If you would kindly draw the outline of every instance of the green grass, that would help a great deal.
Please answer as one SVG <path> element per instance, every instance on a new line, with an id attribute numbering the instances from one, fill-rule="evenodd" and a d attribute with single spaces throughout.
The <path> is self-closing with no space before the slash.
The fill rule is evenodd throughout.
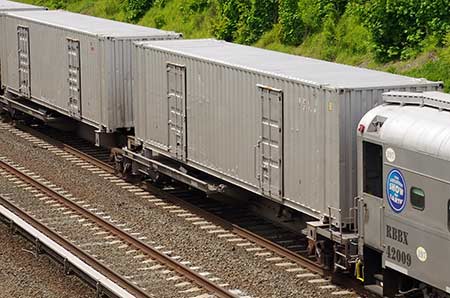
<path id="1" fill-rule="evenodd" d="M 94 16 L 111 19 L 123 21 L 126 19 L 125 13 L 121 8 L 123 1 L 119 0 L 80 0 L 70 1 L 70 3 L 66 3 L 65 1 L 57 0 L 14 0 L 21 2 L 37 5 L 45 6 L 54 9 L 65 9 L 73 12 L 77 12 Z"/>
<path id="2" fill-rule="evenodd" d="M 161 1 L 156 3 L 143 17 L 138 23 L 145 26 L 155 27 L 161 29 L 174 31 L 183 33 L 185 38 L 201 38 L 212 37 L 212 28 L 216 14 L 215 8 L 212 6 L 201 8 L 194 12 L 192 10 L 189 6 L 189 1 L 183 0 L 174 0 L 170 1 Z"/>
<path id="3" fill-rule="evenodd" d="M 280 25 L 276 25 L 262 36 L 254 45 L 259 47 L 287 53 L 312 57 L 320 59 L 381 70 L 416 77 L 445 82 L 446 91 L 450 91 L 450 34 L 446 45 L 437 45 L 431 40 L 426 40 L 423 52 L 411 59 L 404 61 L 397 61 L 383 64 L 376 61 L 372 52 L 372 44 L 369 33 L 355 16 L 344 14 L 337 22 L 326 25 L 320 32 L 308 34 L 300 46 L 288 46 L 280 43 Z M 153 7 L 148 10 L 137 23 L 146 26 L 154 27 L 183 33 L 185 38 L 202 38 L 213 37 L 213 31 L 217 16 L 216 6 L 213 1 L 183 0 L 155 0 Z M 122 21 L 128 19 L 123 8 L 124 1 L 118 0 L 22 0 L 20 1 L 55 8 L 61 8 L 76 12 Z"/>

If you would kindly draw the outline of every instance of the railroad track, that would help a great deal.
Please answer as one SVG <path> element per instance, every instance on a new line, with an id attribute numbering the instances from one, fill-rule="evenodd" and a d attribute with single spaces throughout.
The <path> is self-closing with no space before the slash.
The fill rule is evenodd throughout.
<path id="1" fill-rule="evenodd" d="M 246 209 L 238 209 L 215 200 L 206 199 L 202 193 L 185 187 L 179 184 L 174 187 L 162 189 L 152 185 L 145 184 L 141 187 L 156 194 L 158 198 L 162 198 L 188 210 L 193 213 L 224 228 L 269 250 L 274 253 L 300 265 L 315 273 L 325 276 L 331 276 L 332 272 L 319 265 L 311 258 L 307 256 L 307 242 L 306 237 L 270 222 Z M 21 125 L 19 128 L 50 143 L 55 146 L 64 150 L 94 165 L 111 174 L 117 173 L 106 149 L 97 147 L 84 140 L 80 140 L 50 127 L 48 129 L 40 127 L 36 129 Z"/>
<path id="2" fill-rule="evenodd" d="M 39 125 L 32 127 L 18 123 L 16 127 L 21 130 L 39 138 L 44 141 L 73 155 L 83 159 L 96 166 L 110 173 L 115 173 L 114 166 L 114 162 L 111 158 L 111 151 L 105 148 L 99 147 L 79 137 L 75 137 L 69 132 L 64 132 L 52 127 Z"/>
<path id="3" fill-rule="evenodd" d="M 154 297 L 152 293 L 156 288 L 167 287 L 168 294 L 175 288 L 188 286 L 187 290 L 179 291 L 179 297 L 212 297 L 235 298 L 239 297 L 185 266 L 169 256 L 146 244 L 118 227 L 102 216 L 88 210 L 89 205 L 83 206 L 83 202 L 76 200 L 64 193 L 60 193 L 57 189 L 53 189 L 51 183 L 42 179 L 37 175 L 22 168 L 7 159 L 0 157 L 0 174 L 19 187 L 33 194 L 33 199 L 28 198 L 10 198 L 4 195 L 0 199 L 0 205 L 58 243 L 65 249 L 73 253 L 81 260 L 96 270 L 130 294 L 125 297 Z M 104 248 L 109 244 L 121 244 L 119 250 L 109 250 Z M 103 288 L 107 289 L 107 284 L 103 284 Z M 165 291 L 158 289 L 159 294 Z M 114 293 L 109 289 L 108 294 Z"/>
<path id="4" fill-rule="evenodd" d="M 278 258 L 284 262 L 288 262 L 296 267 L 287 269 L 305 276 L 318 274 L 327 279 L 333 278 L 333 282 L 340 285 L 346 289 L 352 289 L 362 296 L 369 296 L 362 288 L 360 284 L 341 276 L 337 278 L 328 270 L 319 266 L 310 258 L 304 254 L 307 244 L 305 239 L 294 233 L 252 214 L 248 214 L 246 210 L 237 210 L 213 200 L 204 200 L 203 195 L 182 187 L 160 189 L 152 185 L 145 184 L 143 188 L 156 196 L 158 201 L 167 202 L 195 215 L 209 223 L 219 226 L 229 233 L 233 234 L 237 237 L 245 239 L 252 243 L 252 248 L 257 252 L 262 251 L 261 255 L 266 254 Z M 19 128 L 69 153 L 86 162 L 94 165 L 105 172 L 113 175 L 115 171 L 108 158 L 98 159 L 99 155 L 95 153 L 96 147 L 91 145 L 88 150 L 89 154 L 84 153 L 84 148 L 74 148 L 45 134 L 44 130 L 38 131 L 25 127 Z M 345 290 L 341 290 L 342 294 L 352 294 Z M 245 222 L 241 218 L 246 218 Z"/>

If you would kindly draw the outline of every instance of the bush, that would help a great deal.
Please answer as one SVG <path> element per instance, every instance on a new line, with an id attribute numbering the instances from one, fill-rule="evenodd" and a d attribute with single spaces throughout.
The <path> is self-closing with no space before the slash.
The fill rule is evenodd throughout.
<path id="1" fill-rule="evenodd" d="M 243 32 L 246 32 L 241 35 L 239 41 L 247 44 L 251 44 L 257 41 L 266 31 L 270 30 L 277 21 L 278 17 L 278 0 L 251 0 L 251 7 Z"/>
<path id="2" fill-rule="evenodd" d="M 229 41 L 235 41 L 240 43 L 251 44 L 257 41 L 266 31 L 270 30 L 277 21 L 278 15 L 278 0 L 246 0 L 242 1 L 236 0 L 218 0 L 218 18 L 215 24 L 213 33 L 217 38 Z"/>
<path id="3" fill-rule="evenodd" d="M 222 39 L 228 41 L 233 41 L 239 28 L 244 24 L 250 7 L 250 0 L 239 1 L 241 0 L 218 0 L 218 17 L 213 30 L 214 35 L 219 39 Z"/>
<path id="4" fill-rule="evenodd" d="M 128 22 L 129 21 L 134 22 L 136 21 L 143 16 L 148 9 L 152 6 L 153 1 L 151 0 L 127 0 L 124 2 L 124 6 Z"/>
<path id="5" fill-rule="evenodd" d="M 324 21 L 328 15 L 333 14 L 339 17 L 344 13 L 348 0 L 299 0 L 299 13 L 305 26 L 307 33 L 311 33 L 319 31 L 323 28 Z"/>
<path id="6" fill-rule="evenodd" d="M 66 9 L 68 2 L 67 0 L 50 0 L 48 1 L 37 1 L 35 4 L 48 7 L 48 8 L 53 9 Z"/>
<path id="7" fill-rule="evenodd" d="M 406 59 L 411 57 L 421 50 L 421 42 L 428 36 L 436 36 L 439 43 L 442 43 L 445 36 L 450 29 L 450 0 L 372 0 L 363 4 L 362 14 L 365 24 L 370 31 L 375 45 L 375 52 L 377 59 L 383 62 L 398 58 Z"/>
<path id="8" fill-rule="evenodd" d="M 208 8 L 211 4 L 209 0 L 187 0 L 183 1 L 183 7 L 184 11 L 190 14 L 198 13 L 202 12 Z"/>
<path id="9" fill-rule="evenodd" d="M 299 9 L 299 0 L 280 0 L 279 9 L 279 21 L 281 28 L 280 35 L 280 39 L 284 44 L 291 45 L 295 46 L 300 44 L 303 40 L 305 34 L 304 25 Z"/>

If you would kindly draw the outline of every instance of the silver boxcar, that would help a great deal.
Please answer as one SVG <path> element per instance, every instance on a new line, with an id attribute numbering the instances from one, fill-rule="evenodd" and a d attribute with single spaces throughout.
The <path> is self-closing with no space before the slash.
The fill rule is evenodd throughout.
<path id="1" fill-rule="evenodd" d="M 390 89 L 413 90 L 434 90 L 442 87 L 439 83 L 337 64 L 214 40 L 180 40 L 136 43 L 133 56 L 135 76 L 134 84 L 136 136 L 147 148 L 173 158 L 229 182 L 301 211 L 316 218 L 321 218 L 329 213 L 329 207 L 341 209 L 344 219 L 357 192 L 356 181 L 356 127 L 363 114 L 382 101 L 382 93 Z M 336 210 L 332 210 L 334 219 L 338 217 Z"/>
<path id="2" fill-rule="evenodd" d="M 358 150 L 360 170 L 359 192 L 363 202 L 360 214 L 361 227 L 360 232 L 364 244 L 377 250 L 383 252 L 382 265 L 450 293 L 450 268 L 448 264 L 450 255 L 450 95 L 437 92 L 414 93 L 408 92 L 390 92 L 384 95 L 385 103 L 367 113 L 360 122 L 361 130 L 359 134 Z"/>
<path id="3" fill-rule="evenodd" d="M 98 128 L 101 131 L 112 132 L 119 128 L 133 127 L 131 75 L 131 56 L 132 42 L 138 40 L 173 39 L 180 38 L 180 34 L 72 13 L 64 11 L 29 11 L 4 14 L 3 20 L 4 28 L 2 40 L 6 40 L 4 54 L 2 71 L 3 83 L 8 91 L 30 99 L 35 102 Z"/>
<path id="4" fill-rule="evenodd" d="M 2 23 L 1 18 L 3 13 L 14 11 L 19 11 L 42 10 L 46 10 L 46 8 L 44 7 L 37 6 L 11 1 L 4 0 L 0 0 L 0 91 L 1 89 L 1 60 L 3 48 L 5 41 L 2 36 Z"/>

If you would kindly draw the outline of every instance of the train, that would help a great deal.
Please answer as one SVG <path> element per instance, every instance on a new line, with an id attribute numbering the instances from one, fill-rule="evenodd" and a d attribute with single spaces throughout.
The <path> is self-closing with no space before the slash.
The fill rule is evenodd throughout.
<path id="1" fill-rule="evenodd" d="M 2 84 L 7 87 L 8 93 L 37 104 L 36 108 L 43 117 L 50 117 L 54 111 L 96 128 L 97 136 L 100 142 L 101 135 L 115 132 L 119 130 L 125 131 L 133 128 L 133 108 L 131 79 L 131 50 L 133 41 L 180 38 L 181 34 L 77 14 L 65 11 L 22 10 L 8 12 L 2 16 L 2 40 L 18 39 L 18 43 L 3 43 L 2 72 Z M 45 106 L 46 112 L 40 108 Z"/>
<path id="2" fill-rule="evenodd" d="M 335 271 L 353 275 L 369 290 L 382 296 L 450 297 L 450 272 L 446 264 L 450 256 L 450 198 L 449 194 L 450 174 L 450 95 L 443 93 L 443 83 L 414 78 L 293 55 L 212 39 L 183 39 L 181 34 L 61 11 L 28 6 L 22 9 L 14 2 L 0 0 L 0 103 L 4 111 L 17 118 L 30 117 L 45 122 L 69 123 L 87 129 L 97 145 L 113 147 L 117 168 L 121 173 L 158 181 L 169 178 L 184 183 L 209 195 L 245 196 L 270 207 L 268 216 L 295 219 L 295 228 L 307 236 L 311 250 L 319 262 Z"/>

